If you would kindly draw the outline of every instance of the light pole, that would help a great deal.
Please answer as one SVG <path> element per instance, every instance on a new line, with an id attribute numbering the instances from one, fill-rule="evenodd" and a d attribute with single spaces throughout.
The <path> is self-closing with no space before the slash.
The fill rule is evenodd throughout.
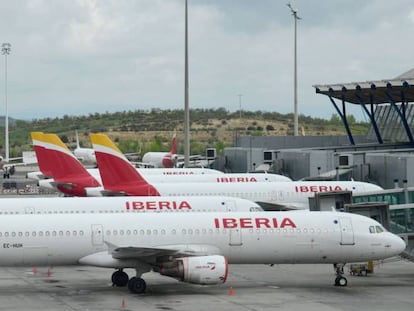
<path id="1" fill-rule="evenodd" d="M 298 16 L 297 15 L 297 11 L 293 9 L 290 3 L 286 5 L 290 8 L 293 18 L 294 16 L 294 136 L 298 136 L 298 111 L 297 92 L 297 20 L 302 19 Z"/>
<path id="2" fill-rule="evenodd" d="M 188 9 L 187 0 L 185 0 L 185 75 L 184 98 L 185 102 L 184 113 L 184 167 L 189 167 L 190 145 L 190 130 L 189 99 L 189 89 L 188 66 Z"/>
<path id="3" fill-rule="evenodd" d="M 3 43 L 2 46 L 2 54 L 5 55 L 5 162 L 9 162 L 9 134 L 8 117 L 8 113 L 7 92 L 7 57 L 10 53 L 11 49 L 11 44 L 9 43 Z"/>
<path id="4" fill-rule="evenodd" d="M 239 100 L 239 114 L 240 128 L 242 125 L 242 96 L 243 96 L 242 94 L 238 94 Z"/>

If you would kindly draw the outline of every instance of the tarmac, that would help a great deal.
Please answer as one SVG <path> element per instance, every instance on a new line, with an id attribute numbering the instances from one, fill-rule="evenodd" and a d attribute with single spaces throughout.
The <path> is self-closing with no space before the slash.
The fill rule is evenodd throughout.
<path id="1" fill-rule="evenodd" d="M 212 310 L 216 311 L 289 310 L 329 311 L 338 310 L 413 310 L 414 278 L 414 263 L 397 258 L 388 261 L 375 263 L 374 273 L 367 276 L 351 276 L 346 265 L 345 270 L 348 283 L 347 287 L 334 286 L 334 275 L 332 265 L 276 265 L 272 267 L 264 265 L 230 265 L 228 281 L 224 284 L 205 286 L 182 283 L 152 272 L 142 275 L 147 283 L 147 293 L 138 295 L 129 293 L 126 288 L 112 287 L 110 279 L 113 270 L 109 269 L 80 266 L 45 268 L 0 268 L 0 310 L 151 310 Z M 133 270 L 124 270 L 133 277 Z"/>
<path id="2" fill-rule="evenodd" d="M 56 310 L 68 311 L 81 310 L 172 310 L 182 311 L 207 310 L 222 311 L 296 310 L 317 311 L 358 310 L 414 310 L 414 263 L 397 258 L 375 263 L 374 273 L 367 276 L 352 276 L 349 272 L 349 266 L 345 266 L 345 275 L 348 280 L 348 287 L 334 287 L 335 274 L 332 265 L 275 265 L 271 267 L 264 265 L 230 265 L 227 282 L 219 285 L 205 286 L 183 283 L 153 272 L 142 275 L 147 283 L 147 290 L 145 294 L 138 295 L 129 293 L 126 288 L 112 287 L 110 280 L 113 270 L 109 269 L 81 266 L 65 267 L 54 267 L 0 268 L 0 310 L 39 310 L 43 311 Z M 17 178 L 24 186 L 25 192 L 11 193 L 0 197 L 16 197 L 38 196 L 31 192 L 31 187 L 25 186 L 25 178 Z M 134 276 L 134 270 L 126 270 L 130 276 Z"/>

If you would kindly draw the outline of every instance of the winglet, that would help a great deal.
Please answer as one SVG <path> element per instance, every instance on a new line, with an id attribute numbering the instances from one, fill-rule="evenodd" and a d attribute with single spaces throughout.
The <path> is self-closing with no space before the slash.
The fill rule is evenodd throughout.
<path id="1" fill-rule="evenodd" d="M 98 166 L 101 176 L 103 185 L 106 193 L 125 193 L 126 195 L 149 196 L 158 196 L 160 195 L 156 189 L 146 181 L 114 143 L 110 140 L 108 136 L 104 134 L 89 134 L 94 148 Z"/>

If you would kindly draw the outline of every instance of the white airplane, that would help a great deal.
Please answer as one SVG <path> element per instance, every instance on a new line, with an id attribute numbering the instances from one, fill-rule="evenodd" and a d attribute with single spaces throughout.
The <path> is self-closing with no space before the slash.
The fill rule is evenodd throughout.
<path id="1" fill-rule="evenodd" d="M 176 144 L 177 144 L 176 140 L 176 136 L 174 133 L 173 138 L 171 143 L 171 147 L 169 152 L 149 152 L 145 153 L 142 159 L 142 162 L 144 165 L 156 168 L 174 168 L 178 157 Z"/>
<path id="2" fill-rule="evenodd" d="M 22 162 L 23 158 L 24 157 L 19 157 L 11 158 L 7 159 L 0 156 L 0 170 L 3 174 L 4 179 L 8 178 L 15 173 L 15 168 L 18 166 L 23 166 L 27 164 L 27 163 Z M 18 162 L 15 161 L 20 161 Z"/>
<path id="3" fill-rule="evenodd" d="M 100 174 L 98 169 L 85 169 L 70 152 L 66 146 L 57 135 L 38 132 L 31 132 L 33 143 L 41 172 L 33 172 L 26 174 L 30 178 L 34 178 L 38 180 L 39 186 L 52 189 L 57 189 L 66 194 L 70 195 L 85 196 L 84 187 L 95 188 L 102 184 Z M 229 183 L 249 183 L 265 181 L 292 181 L 283 175 L 269 174 L 224 174 L 220 171 L 208 169 L 136 169 L 150 182 L 206 182 Z M 57 176 L 56 180 L 53 178 L 39 180 L 46 176 Z M 104 138 L 115 146 L 107 136 L 103 135 Z M 99 193 L 104 188 L 96 189 L 95 193 Z M 63 161 L 64 165 L 59 164 Z"/>
<path id="4" fill-rule="evenodd" d="M 86 165 L 91 165 L 96 166 L 96 159 L 95 155 L 94 150 L 93 148 L 85 148 L 80 146 L 79 137 L 78 138 L 78 133 L 76 130 L 76 147 L 73 151 L 73 153 L 77 159 Z"/>
<path id="5" fill-rule="evenodd" d="M 264 211 L 256 203 L 244 199 L 212 196 L 208 197 L 144 197 L 109 197 L 87 198 L 76 197 L 66 198 L 30 198 L 25 199 L 17 198 L 1 198 L 0 201 L 1 206 L 0 211 L 0 215 L 11 215 L 34 214 L 81 214 L 124 213 L 165 212 L 244 212 Z"/>
<path id="6" fill-rule="evenodd" d="M 164 176 L 156 175 L 158 176 L 148 176 L 147 173 L 152 171 L 155 169 L 136 169 L 143 177 L 143 178 L 149 182 L 205 182 L 228 183 L 250 183 L 263 182 L 286 181 L 292 181 L 289 177 L 277 174 L 247 173 L 231 173 L 227 174 L 222 172 L 220 175 L 204 174 L 177 174 L 178 172 L 192 170 L 192 168 L 182 169 L 170 169 L 162 171 Z M 129 163 L 129 167 L 134 167 L 125 156 L 108 136 L 104 134 L 90 134 L 91 139 L 93 146 L 98 145 L 102 146 L 108 150 L 112 149 L 123 157 L 124 161 Z M 203 170 L 218 172 L 219 171 L 202 168 L 196 169 L 197 170 L 203 172 Z M 95 176 L 95 171 L 90 170 L 91 174 Z M 167 178 L 168 175 L 172 178 Z M 98 179 L 101 179 L 100 175 Z"/>
<path id="7" fill-rule="evenodd" d="M 179 195 L 192 196 L 224 195 L 224 196 L 245 198 L 256 202 L 265 209 L 308 209 L 308 198 L 318 192 L 350 190 L 354 193 L 359 193 L 383 190 L 379 186 L 369 183 L 354 181 L 303 181 L 256 183 L 187 183 L 147 182 L 133 167 L 112 141 L 108 140 L 104 134 L 90 134 L 104 188 L 104 192 L 94 193 L 98 188 L 87 190 L 88 195 L 94 196 L 102 194 L 106 195 L 165 196 L 175 196 Z"/>
<path id="8" fill-rule="evenodd" d="M 112 275 L 112 283 L 117 286 L 127 286 L 132 293 L 143 293 L 147 285 L 141 275 L 152 270 L 187 283 L 201 284 L 216 284 L 225 282 L 228 275 L 228 264 L 276 264 L 315 263 L 334 264 L 336 272 L 335 285 L 346 286 L 347 281 L 343 274 L 344 263 L 383 259 L 397 255 L 405 249 L 405 243 L 401 238 L 385 230 L 377 221 L 361 215 L 333 212 L 296 212 L 218 213 L 132 213 L 94 214 L 89 217 L 74 214 L 4 215 L 0 216 L 0 243 L 1 247 L 0 266 L 34 266 L 85 265 L 118 269 Z M 136 276 L 131 278 L 122 270 L 128 268 L 136 269 Z"/>

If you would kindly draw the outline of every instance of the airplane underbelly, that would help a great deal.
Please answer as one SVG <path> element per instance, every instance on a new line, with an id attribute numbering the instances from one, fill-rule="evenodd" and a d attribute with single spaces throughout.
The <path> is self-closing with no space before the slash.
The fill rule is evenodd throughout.
<path id="1" fill-rule="evenodd" d="M 49 259 L 48 261 L 49 255 L 48 248 L 45 246 L 34 246 L 32 247 L 25 247 L 23 250 L 22 265 L 25 266 L 35 266 L 33 265 L 40 266 L 45 266 L 49 264 Z"/>

